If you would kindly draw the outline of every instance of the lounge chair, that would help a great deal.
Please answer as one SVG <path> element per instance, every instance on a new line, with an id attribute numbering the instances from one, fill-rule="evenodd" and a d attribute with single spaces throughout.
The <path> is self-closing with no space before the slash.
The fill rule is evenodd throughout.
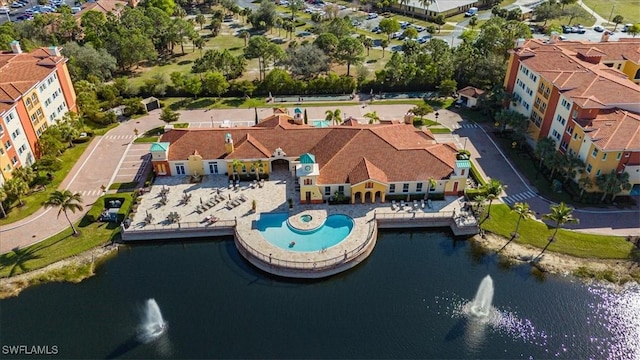
<path id="1" fill-rule="evenodd" d="M 421 201 L 421 208 L 424 209 L 425 207 L 425 203 L 423 198 Z"/>
<path id="2" fill-rule="evenodd" d="M 397 206 L 396 207 L 396 202 L 397 201 L 393 200 L 392 201 L 391 209 L 394 210 L 395 210 Z"/>
<path id="3" fill-rule="evenodd" d="M 428 208 L 431 208 L 429 209 L 433 208 L 432 202 L 430 198 L 428 201 L 427 199 L 427 204 Z"/>
<path id="4" fill-rule="evenodd" d="M 413 207 L 414 209 L 418 209 L 418 202 L 417 200 L 413 200 Z"/>
<path id="5" fill-rule="evenodd" d="M 400 210 L 404 210 L 405 205 L 404 200 L 401 200 L 400 203 Z"/>

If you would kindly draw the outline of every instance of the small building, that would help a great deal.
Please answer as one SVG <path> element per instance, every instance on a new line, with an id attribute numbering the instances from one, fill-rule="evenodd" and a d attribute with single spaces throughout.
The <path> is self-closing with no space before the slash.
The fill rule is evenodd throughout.
<path id="1" fill-rule="evenodd" d="M 150 97 L 146 98 L 141 101 L 142 103 L 145 107 L 148 113 L 149 112 L 160 108 L 160 102 L 157 98 L 153 97 Z"/>
<path id="2" fill-rule="evenodd" d="M 474 108 L 478 106 L 478 101 L 485 93 L 485 91 L 472 86 L 468 86 L 458 91 L 459 97 L 456 103 L 458 105 L 464 106 L 470 108 Z"/>

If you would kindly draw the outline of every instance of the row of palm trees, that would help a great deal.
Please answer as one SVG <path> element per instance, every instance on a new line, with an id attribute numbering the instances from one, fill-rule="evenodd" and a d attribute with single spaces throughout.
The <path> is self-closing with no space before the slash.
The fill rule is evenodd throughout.
<path id="1" fill-rule="evenodd" d="M 539 255 L 534 259 L 539 259 L 547 249 L 552 242 L 555 241 L 558 230 L 564 225 L 570 223 L 578 223 L 579 219 L 573 217 L 572 213 L 574 209 L 562 202 L 559 204 L 550 206 L 551 212 L 542 216 L 542 219 L 548 220 L 555 223 L 555 229 L 551 237 L 548 238 L 548 242 Z M 482 187 L 488 195 L 484 196 L 478 196 L 473 200 L 480 205 L 485 201 L 489 201 L 486 215 L 480 224 L 487 220 L 490 216 L 492 202 L 508 187 L 496 179 L 492 179 Z M 518 231 L 522 220 L 526 220 L 534 217 L 535 213 L 530 208 L 529 204 L 525 202 L 516 202 L 511 210 L 519 216 L 514 230 L 509 240 L 498 252 L 502 251 L 506 246 L 519 236 Z"/>
<path id="2" fill-rule="evenodd" d="M 336 125 L 340 125 L 343 121 L 341 109 L 336 109 L 334 110 L 328 110 L 324 113 L 326 114 L 325 120 L 332 122 Z M 369 120 L 369 124 L 373 124 L 381 120 L 376 111 L 372 111 L 362 115 Z"/>

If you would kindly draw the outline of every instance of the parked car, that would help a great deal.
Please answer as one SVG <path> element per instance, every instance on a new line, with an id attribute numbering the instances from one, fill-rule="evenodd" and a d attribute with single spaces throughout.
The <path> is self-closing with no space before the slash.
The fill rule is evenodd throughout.
<path id="1" fill-rule="evenodd" d="M 602 32 L 606 29 L 605 28 L 599 25 L 596 26 L 592 29 L 597 32 Z"/>
<path id="2" fill-rule="evenodd" d="M 586 31 L 582 25 L 578 25 L 571 28 L 571 31 L 572 33 L 585 34 Z"/>
<path id="3" fill-rule="evenodd" d="M 13 3 L 12 3 L 10 7 L 13 8 L 20 8 L 24 7 L 24 4 L 23 4 L 19 2 L 15 2 Z"/>
<path id="4" fill-rule="evenodd" d="M 3 6 L 4 7 L 0 7 L 0 13 L 5 14 L 9 13 L 10 11 L 11 10 L 7 7 Z"/>
<path id="5" fill-rule="evenodd" d="M 567 25 L 562 25 L 562 32 L 566 34 L 572 32 L 572 27 L 571 27 Z"/>
<path id="6" fill-rule="evenodd" d="M 467 17 L 471 17 L 477 14 L 478 12 L 478 8 L 476 7 L 472 7 L 466 12 L 465 12 L 464 16 Z"/>
<path id="7" fill-rule="evenodd" d="M 374 19 L 378 17 L 378 14 L 376 13 L 369 13 L 367 16 L 367 20 L 369 20 Z"/>
<path id="8" fill-rule="evenodd" d="M 633 26 L 633 24 L 625 24 L 622 29 L 621 31 L 623 32 L 627 32 L 629 29 L 629 28 Z"/>

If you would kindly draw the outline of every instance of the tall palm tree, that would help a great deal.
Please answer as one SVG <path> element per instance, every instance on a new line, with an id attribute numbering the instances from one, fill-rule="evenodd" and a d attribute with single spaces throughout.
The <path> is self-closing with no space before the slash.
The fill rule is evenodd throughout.
<path id="1" fill-rule="evenodd" d="M 483 220 L 483 222 L 489 218 L 490 216 L 492 202 L 499 197 L 503 190 L 504 190 L 508 187 L 496 179 L 492 179 L 487 183 L 483 187 L 487 194 L 486 197 L 489 202 L 489 204 L 486 217 Z"/>
<path id="2" fill-rule="evenodd" d="M 592 187 L 594 184 L 593 180 L 589 177 L 588 176 L 584 176 L 579 179 L 578 184 L 580 188 L 580 198 L 582 198 L 584 192 Z"/>
<path id="3" fill-rule="evenodd" d="M 535 150 L 535 154 L 539 160 L 539 168 L 542 168 L 543 161 L 551 154 L 556 151 L 556 147 L 555 140 L 549 137 L 544 138 L 539 140 L 536 145 Z"/>
<path id="4" fill-rule="evenodd" d="M 234 180 L 236 180 L 236 176 L 238 180 L 239 178 L 238 170 L 241 166 L 242 168 L 243 163 L 237 159 L 234 159 L 232 162 L 231 166 L 232 166 L 233 176 Z"/>
<path id="5" fill-rule="evenodd" d="M 72 229 L 75 236 L 78 232 L 69 218 L 67 211 L 75 212 L 76 210 L 83 211 L 82 198 L 79 192 L 75 194 L 68 190 L 64 190 L 62 191 L 55 191 L 51 193 L 48 200 L 44 204 L 45 208 L 54 207 L 59 207 L 58 218 L 63 212 Z"/>
<path id="6" fill-rule="evenodd" d="M 555 239 L 557 233 L 561 226 L 567 223 L 578 223 L 579 219 L 573 217 L 572 213 L 574 209 L 565 205 L 562 201 L 560 204 L 550 206 L 551 213 L 543 215 L 542 219 L 550 220 L 555 222 L 555 230 L 551 237 L 549 237 L 548 242 L 541 252 L 536 258 L 537 259 L 541 257 L 548 247 Z"/>
<path id="7" fill-rule="evenodd" d="M 375 111 L 364 114 L 363 117 L 369 119 L 369 124 L 373 124 L 380 121 L 380 117 L 378 116 L 376 111 Z"/>
<path id="8" fill-rule="evenodd" d="M 3 187 L 0 187 L 0 209 L 3 218 L 6 218 L 7 215 L 6 214 L 3 203 L 7 198 L 7 195 Z"/>
<path id="9" fill-rule="evenodd" d="M 432 177 L 429 177 L 427 180 L 427 190 L 425 196 L 425 200 L 428 200 L 428 197 L 430 192 L 433 187 L 434 189 L 437 184 L 436 180 Z"/>
<path id="10" fill-rule="evenodd" d="M 602 174 L 596 177 L 596 184 L 604 193 L 600 201 L 604 201 L 604 200 L 608 194 L 612 195 L 611 201 L 613 202 L 618 193 L 622 190 L 628 190 L 631 188 L 631 184 L 629 182 L 629 173 L 624 172 L 619 175 L 616 172 L 616 170 L 612 170 L 611 172 L 606 174 Z"/>
<path id="11" fill-rule="evenodd" d="M 517 202 L 519 203 L 515 203 L 513 208 L 511 211 L 518 214 L 518 218 L 514 232 L 511 235 L 510 239 L 498 252 L 502 251 L 506 246 L 518 236 L 518 231 L 521 220 L 525 220 L 534 216 L 534 212 L 530 208 L 528 203 L 523 203 Z"/>
<path id="12" fill-rule="evenodd" d="M 336 125 L 338 125 L 342 123 L 341 110 L 337 109 L 333 111 L 327 109 L 325 113 L 326 115 L 325 119 L 329 121 L 333 121 Z"/>

